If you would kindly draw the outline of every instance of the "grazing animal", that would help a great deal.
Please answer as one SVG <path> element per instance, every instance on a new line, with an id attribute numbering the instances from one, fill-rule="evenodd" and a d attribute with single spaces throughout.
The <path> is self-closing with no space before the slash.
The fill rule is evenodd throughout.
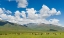
<path id="1" fill-rule="evenodd" d="M 16 33 L 19 35 L 20 35 L 20 33 Z"/>
<path id="2" fill-rule="evenodd" d="M 57 35 L 57 33 L 52 33 L 55 35 Z"/>
<path id="3" fill-rule="evenodd" d="M 57 35 L 56 32 L 55 35 Z"/>
<path id="4" fill-rule="evenodd" d="M 34 34 L 32 33 L 31 33 L 32 35 Z"/>
<path id="5" fill-rule="evenodd" d="M 43 33 L 40 34 L 43 35 Z"/>
<path id="6" fill-rule="evenodd" d="M 8 34 L 3 34 L 6 35 Z"/>
<path id="7" fill-rule="evenodd" d="M 44 33 L 47 35 L 49 35 L 49 33 Z"/>
<path id="8" fill-rule="evenodd" d="M 1 33 L 0 35 L 2 35 Z"/>
<path id="9" fill-rule="evenodd" d="M 61 33 L 60 34 L 61 36 Z"/>
<path id="10" fill-rule="evenodd" d="M 38 35 L 38 33 L 35 33 L 35 35 Z"/>

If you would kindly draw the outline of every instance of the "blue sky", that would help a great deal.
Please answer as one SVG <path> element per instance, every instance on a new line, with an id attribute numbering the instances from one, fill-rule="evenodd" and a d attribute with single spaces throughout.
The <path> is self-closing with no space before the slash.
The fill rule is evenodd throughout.
<path id="1" fill-rule="evenodd" d="M 47 20 L 52 19 L 54 18 L 59 20 L 59 21 L 63 26 L 64 22 L 63 19 L 64 21 L 64 16 L 63 18 L 64 14 L 64 0 L 26 0 L 28 4 L 27 6 L 23 8 L 24 7 L 19 7 L 18 9 L 18 5 L 19 1 L 16 2 L 16 0 L 9 0 L 11 1 L 7 0 L 0 0 L 0 8 L 6 8 L 4 9 L 9 10 L 13 13 L 12 14 L 10 14 L 14 16 L 14 12 L 18 11 L 17 10 L 21 12 L 22 11 L 26 11 L 26 9 L 31 8 L 35 8 L 33 9 L 39 11 L 42 7 L 44 5 L 45 5 L 50 9 L 55 8 L 56 10 L 61 12 L 61 14 L 59 15 L 49 16 L 51 17 L 46 18 Z M 38 12 L 38 13 L 39 13 L 40 12 Z"/>

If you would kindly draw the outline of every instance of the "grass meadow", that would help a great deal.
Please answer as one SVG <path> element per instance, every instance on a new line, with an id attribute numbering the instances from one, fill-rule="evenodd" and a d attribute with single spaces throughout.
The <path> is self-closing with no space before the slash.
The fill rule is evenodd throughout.
<path id="1" fill-rule="evenodd" d="M 20 32 L 16 33 L 1 33 L 0 31 L 0 38 L 64 38 L 64 32 L 24 32 L 18 33 Z"/>

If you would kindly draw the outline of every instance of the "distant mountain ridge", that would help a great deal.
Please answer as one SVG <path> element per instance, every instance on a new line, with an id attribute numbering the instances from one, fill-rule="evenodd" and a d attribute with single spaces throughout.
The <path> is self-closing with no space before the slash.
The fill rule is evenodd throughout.
<path id="1" fill-rule="evenodd" d="M 15 30 L 20 31 L 18 30 L 23 31 L 28 31 L 26 30 L 31 31 L 64 31 L 64 27 L 59 26 L 50 24 L 48 24 L 40 23 L 42 24 L 32 23 L 22 25 L 14 23 L 8 22 L 9 21 L 4 21 L 0 20 L 0 30 Z"/>
<path id="2" fill-rule="evenodd" d="M 52 31 L 52 30 L 57 30 L 57 31 L 64 31 L 64 27 L 58 26 L 58 25 L 53 25 L 53 24 L 44 24 L 45 23 L 37 24 L 37 23 L 35 24 L 35 23 L 29 23 L 29 24 L 27 24 L 28 27 L 35 30 L 41 30 L 41 31 L 50 31 L 50 30 Z M 51 30 L 51 29 L 53 29 Z"/>
<path id="3" fill-rule="evenodd" d="M 15 24 L 7 21 L 0 20 L 0 26 L 2 26 L 8 23 L 12 25 L 13 25 Z"/>
<path id="4" fill-rule="evenodd" d="M 23 25 L 18 24 L 9 22 L 8 21 L 4 21 L 0 20 L 0 32 L 1 30 L 5 31 L 3 30 L 12 31 L 12 30 L 21 31 L 30 30 L 30 29 Z"/>

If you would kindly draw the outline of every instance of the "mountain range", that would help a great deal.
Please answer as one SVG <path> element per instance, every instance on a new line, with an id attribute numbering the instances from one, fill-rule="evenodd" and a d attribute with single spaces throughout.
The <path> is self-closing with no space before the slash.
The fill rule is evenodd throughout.
<path id="1" fill-rule="evenodd" d="M 14 23 L 13 23 L 6 21 L 0 20 L 0 31 L 25 31 L 23 32 L 28 31 L 64 31 L 64 27 L 63 27 L 56 25 L 48 24 L 40 23 L 42 24 L 35 23 L 31 23 L 22 25 Z"/>

